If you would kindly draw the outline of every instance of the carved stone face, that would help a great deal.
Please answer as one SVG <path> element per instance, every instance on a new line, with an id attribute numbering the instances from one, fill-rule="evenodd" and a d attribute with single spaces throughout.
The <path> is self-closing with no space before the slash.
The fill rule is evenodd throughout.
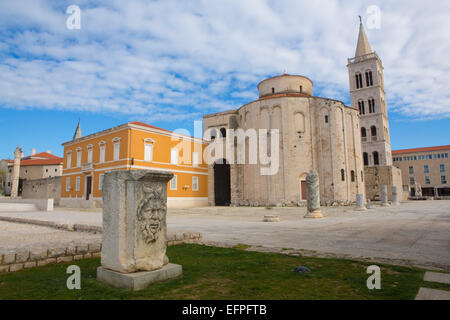
<path id="1" fill-rule="evenodd" d="M 141 232 L 141 238 L 148 244 L 152 243 L 158 239 L 160 232 L 162 228 L 162 221 L 165 209 L 165 208 L 162 204 L 162 199 L 160 193 L 154 191 L 145 195 L 147 196 L 143 199 L 137 216 L 139 225 L 139 229 Z"/>

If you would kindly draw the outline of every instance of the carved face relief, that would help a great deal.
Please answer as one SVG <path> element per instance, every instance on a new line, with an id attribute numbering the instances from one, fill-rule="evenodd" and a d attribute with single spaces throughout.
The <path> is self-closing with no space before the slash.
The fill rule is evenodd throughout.
<path id="1" fill-rule="evenodd" d="M 145 243 L 150 244 L 158 239 L 162 226 L 162 220 L 165 213 L 165 205 L 164 200 L 162 196 L 162 192 L 159 190 L 152 189 L 148 187 L 144 187 L 144 197 L 141 202 L 138 208 L 137 219 L 139 229 L 141 238 L 143 239 Z"/>

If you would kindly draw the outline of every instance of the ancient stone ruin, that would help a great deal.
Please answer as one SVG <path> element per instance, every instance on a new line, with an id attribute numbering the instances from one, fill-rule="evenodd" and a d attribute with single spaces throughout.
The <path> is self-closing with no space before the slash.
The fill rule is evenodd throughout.
<path id="1" fill-rule="evenodd" d="M 143 289 L 151 283 L 179 276 L 183 273 L 180 265 L 170 264 L 166 255 L 167 241 L 167 227 L 166 223 L 167 203 L 167 183 L 173 177 L 173 173 L 149 170 L 126 170 L 109 172 L 105 173 L 103 188 L 103 231 L 101 259 L 102 266 L 97 269 L 97 279 L 117 287 L 133 290 Z"/>

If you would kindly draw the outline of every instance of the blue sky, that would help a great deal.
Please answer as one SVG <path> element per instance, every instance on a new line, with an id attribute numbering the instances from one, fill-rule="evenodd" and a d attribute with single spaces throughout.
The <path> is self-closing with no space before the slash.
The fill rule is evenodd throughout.
<path id="1" fill-rule="evenodd" d="M 337 99 L 349 104 L 347 59 L 354 55 L 359 24 L 357 16 L 362 14 L 365 24 L 370 16 L 366 9 L 373 4 L 380 8 L 380 29 L 366 29 L 372 47 L 382 59 L 385 70 L 385 82 L 390 123 L 392 149 L 450 144 L 450 61 L 447 57 L 450 50 L 450 0 L 435 0 L 432 6 L 422 1 L 312 1 L 288 0 L 266 1 L 262 0 L 112 1 L 47 1 L 1 0 L 0 6 L 0 158 L 10 158 L 18 143 L 28 155 L 32 148 L 62 155 L 61 143 L 70 140 L 80 117 L 84 135 L 130 121 L 139 120 L 171 130 L 183 128 L 193 131 L 193 121 L 201 119 L 203 114 L 236 108 L 255 99 L 257 95 L 256 84 L 267 77 L 285 72 L 309 76 L 315 82 L 314 95 Z M 73 3 L 81 7 L 81 30 L 69 30 L 66 26 L 66 8 Z"/>

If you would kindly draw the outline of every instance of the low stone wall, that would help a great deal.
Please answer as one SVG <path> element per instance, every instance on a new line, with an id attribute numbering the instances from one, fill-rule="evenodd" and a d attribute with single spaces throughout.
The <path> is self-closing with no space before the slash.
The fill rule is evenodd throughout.
<path id="1" fill-rule="evenodd" d="M 58 177 L 45 178 L 32 180 L 23 180 L 22 199 L 54 199 L 54 204 L 59 205 L 60 198 L 61 192 L 61 185 L 62 177 L 58 176 Z"/>
<path id="2" fill-rule="evenodd" d="M 14 252 L 5 252 L 0 255 L 0 273 L 13 272 L 25 269 L 46 265 L 52 263 L 62 263 L 84 259 L 85 258 L 100 257 L 101 249 L 101 243 L 95 243 L 93 244 L 88 244 L 70 245 L 65 247 L 45 248 L 37 248 L 19 249 Z"/>
<path id="3" fill-rule="evenodd" d="M 20 198 L 12 199 L 10 198 L 5 200 L 0 198 L 0 203 L 5 204 L 1 207 L 3 207 L 3 211 L 31 211 L 37 210 L 46 211 L 53 211 L 54 207 L 54 199 L 26 199 Z M 26 205 L 34 205 L 34 208 L 29 206 Z M 4 207 L 8 205 L 10 206 L 10 208 Z"/>
<path id="4" fill-rule="evenodd" d="M 28 248 L 11 251 L 0 252 L 0 273 L 7 273 L 35 267 L 44 266 L 51 263 L 64 263 L 89 258 L 99 258 L 101 255 L 101 241 L 87 244 L 86 243 L 72 244 L 60 247 L 44 248 Z M 176 245 L 184 243 L 199 243 L 202 239 L 201 233 L 197 232 L 168 232 L 168 246 Z M 60 225 L 60 229 L 64 229 L 64 225 Z"/>

